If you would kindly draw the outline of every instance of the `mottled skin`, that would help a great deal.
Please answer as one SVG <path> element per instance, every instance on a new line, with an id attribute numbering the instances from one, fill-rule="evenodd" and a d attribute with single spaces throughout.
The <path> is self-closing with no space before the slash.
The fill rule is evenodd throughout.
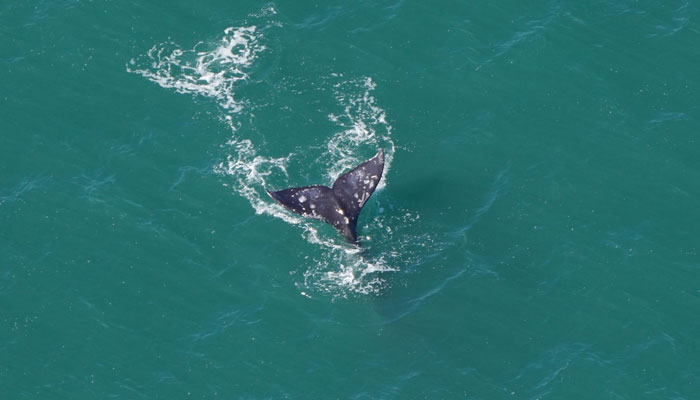
<path id="1" fill-rule="evenodd" d="M 330 224 L 340 231 L 349 243 L 358 244 L 356 230 L 358 217 L 362 209 L 378 184 L 382 176 L 384 165 L 384 153 L 380 148 L 377 155 L 348 172 L 340 176 L 333 184 L 331 188 L 319 185 L 290 188 L 278 191 L 266 191 L 272 198 L 291 211 L 301 215 L 322 220 Z"/>

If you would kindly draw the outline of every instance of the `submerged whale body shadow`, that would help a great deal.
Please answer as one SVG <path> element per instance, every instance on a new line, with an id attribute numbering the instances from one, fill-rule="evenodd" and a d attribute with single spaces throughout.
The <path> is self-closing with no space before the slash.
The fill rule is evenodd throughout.
<path id="1" fill-rule="evenodd" d="M 358 245 L 356 230 L 358 217 L 363 207 L 377 186 L 382 176 L 384 165 L 384 154 L 381 148 L 376 155 L 338 178 L 330 188 L 326 186 L 318 185 L 290 188 L 277 191 L 266 190 L 269 196 L 289 210 L 303 216 L 319 219 L 329 223 L 341 232 L 348 242 Z"/>

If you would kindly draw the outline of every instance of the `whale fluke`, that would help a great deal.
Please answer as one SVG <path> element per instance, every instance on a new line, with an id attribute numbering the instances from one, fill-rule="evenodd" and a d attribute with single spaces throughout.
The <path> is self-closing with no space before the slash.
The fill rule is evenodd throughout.
<path id="1" fill-rule="evenodd" d="M 286 208 L 300 215 L 322 220 L 332 225 L 342 233 L 348 242 L 358 245 L 356 231 L 358 217 L 363 207 L 377 186 L 382 176 L 384 165 L 384 154 L 381 148 L 376 155 L 338 178 L 331 187 L 319 185 L 290 188 L 277 191 L 266 190 L 269 196 Z"/>

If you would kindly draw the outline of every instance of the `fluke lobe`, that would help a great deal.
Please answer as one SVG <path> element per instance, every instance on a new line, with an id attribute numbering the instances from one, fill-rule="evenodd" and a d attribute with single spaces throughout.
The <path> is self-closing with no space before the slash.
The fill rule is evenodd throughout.
<path id="1" fill-rule="evenodd" d="M 382 176 L 384 165 L 384 154 L 381 148 L 376 155 L 338 178 L 331 187 L 319 185 L 290 188 L 278 191 L 266 190 L 269 196 L 286 208 L 300 215 L 322 220 L 332 225 L 342 233 L 348 242 L 358 245 L 356 230 L 358 217 L 363 207 L 377 186 Z"/>

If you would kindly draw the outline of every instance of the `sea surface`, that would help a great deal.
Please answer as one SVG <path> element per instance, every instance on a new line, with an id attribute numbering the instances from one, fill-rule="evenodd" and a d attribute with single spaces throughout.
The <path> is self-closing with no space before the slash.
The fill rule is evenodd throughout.
<path id="1" fill-rule="evenodd" d="M 325 2 L 290 1 L 2 0 L 0 4 L 0 399 L 534 399 L 699 399 L 700 389 L 700 2 L 693 0 L 494 1 L 336 0 Z M 383 148 L 387 163 L 381 183 L 359 218 L 361 250 L 348 244 L 329 224 L 291 214 L 269 198 L 264 190 L 331 182 L 344 172 L 375 154 Z"/>

